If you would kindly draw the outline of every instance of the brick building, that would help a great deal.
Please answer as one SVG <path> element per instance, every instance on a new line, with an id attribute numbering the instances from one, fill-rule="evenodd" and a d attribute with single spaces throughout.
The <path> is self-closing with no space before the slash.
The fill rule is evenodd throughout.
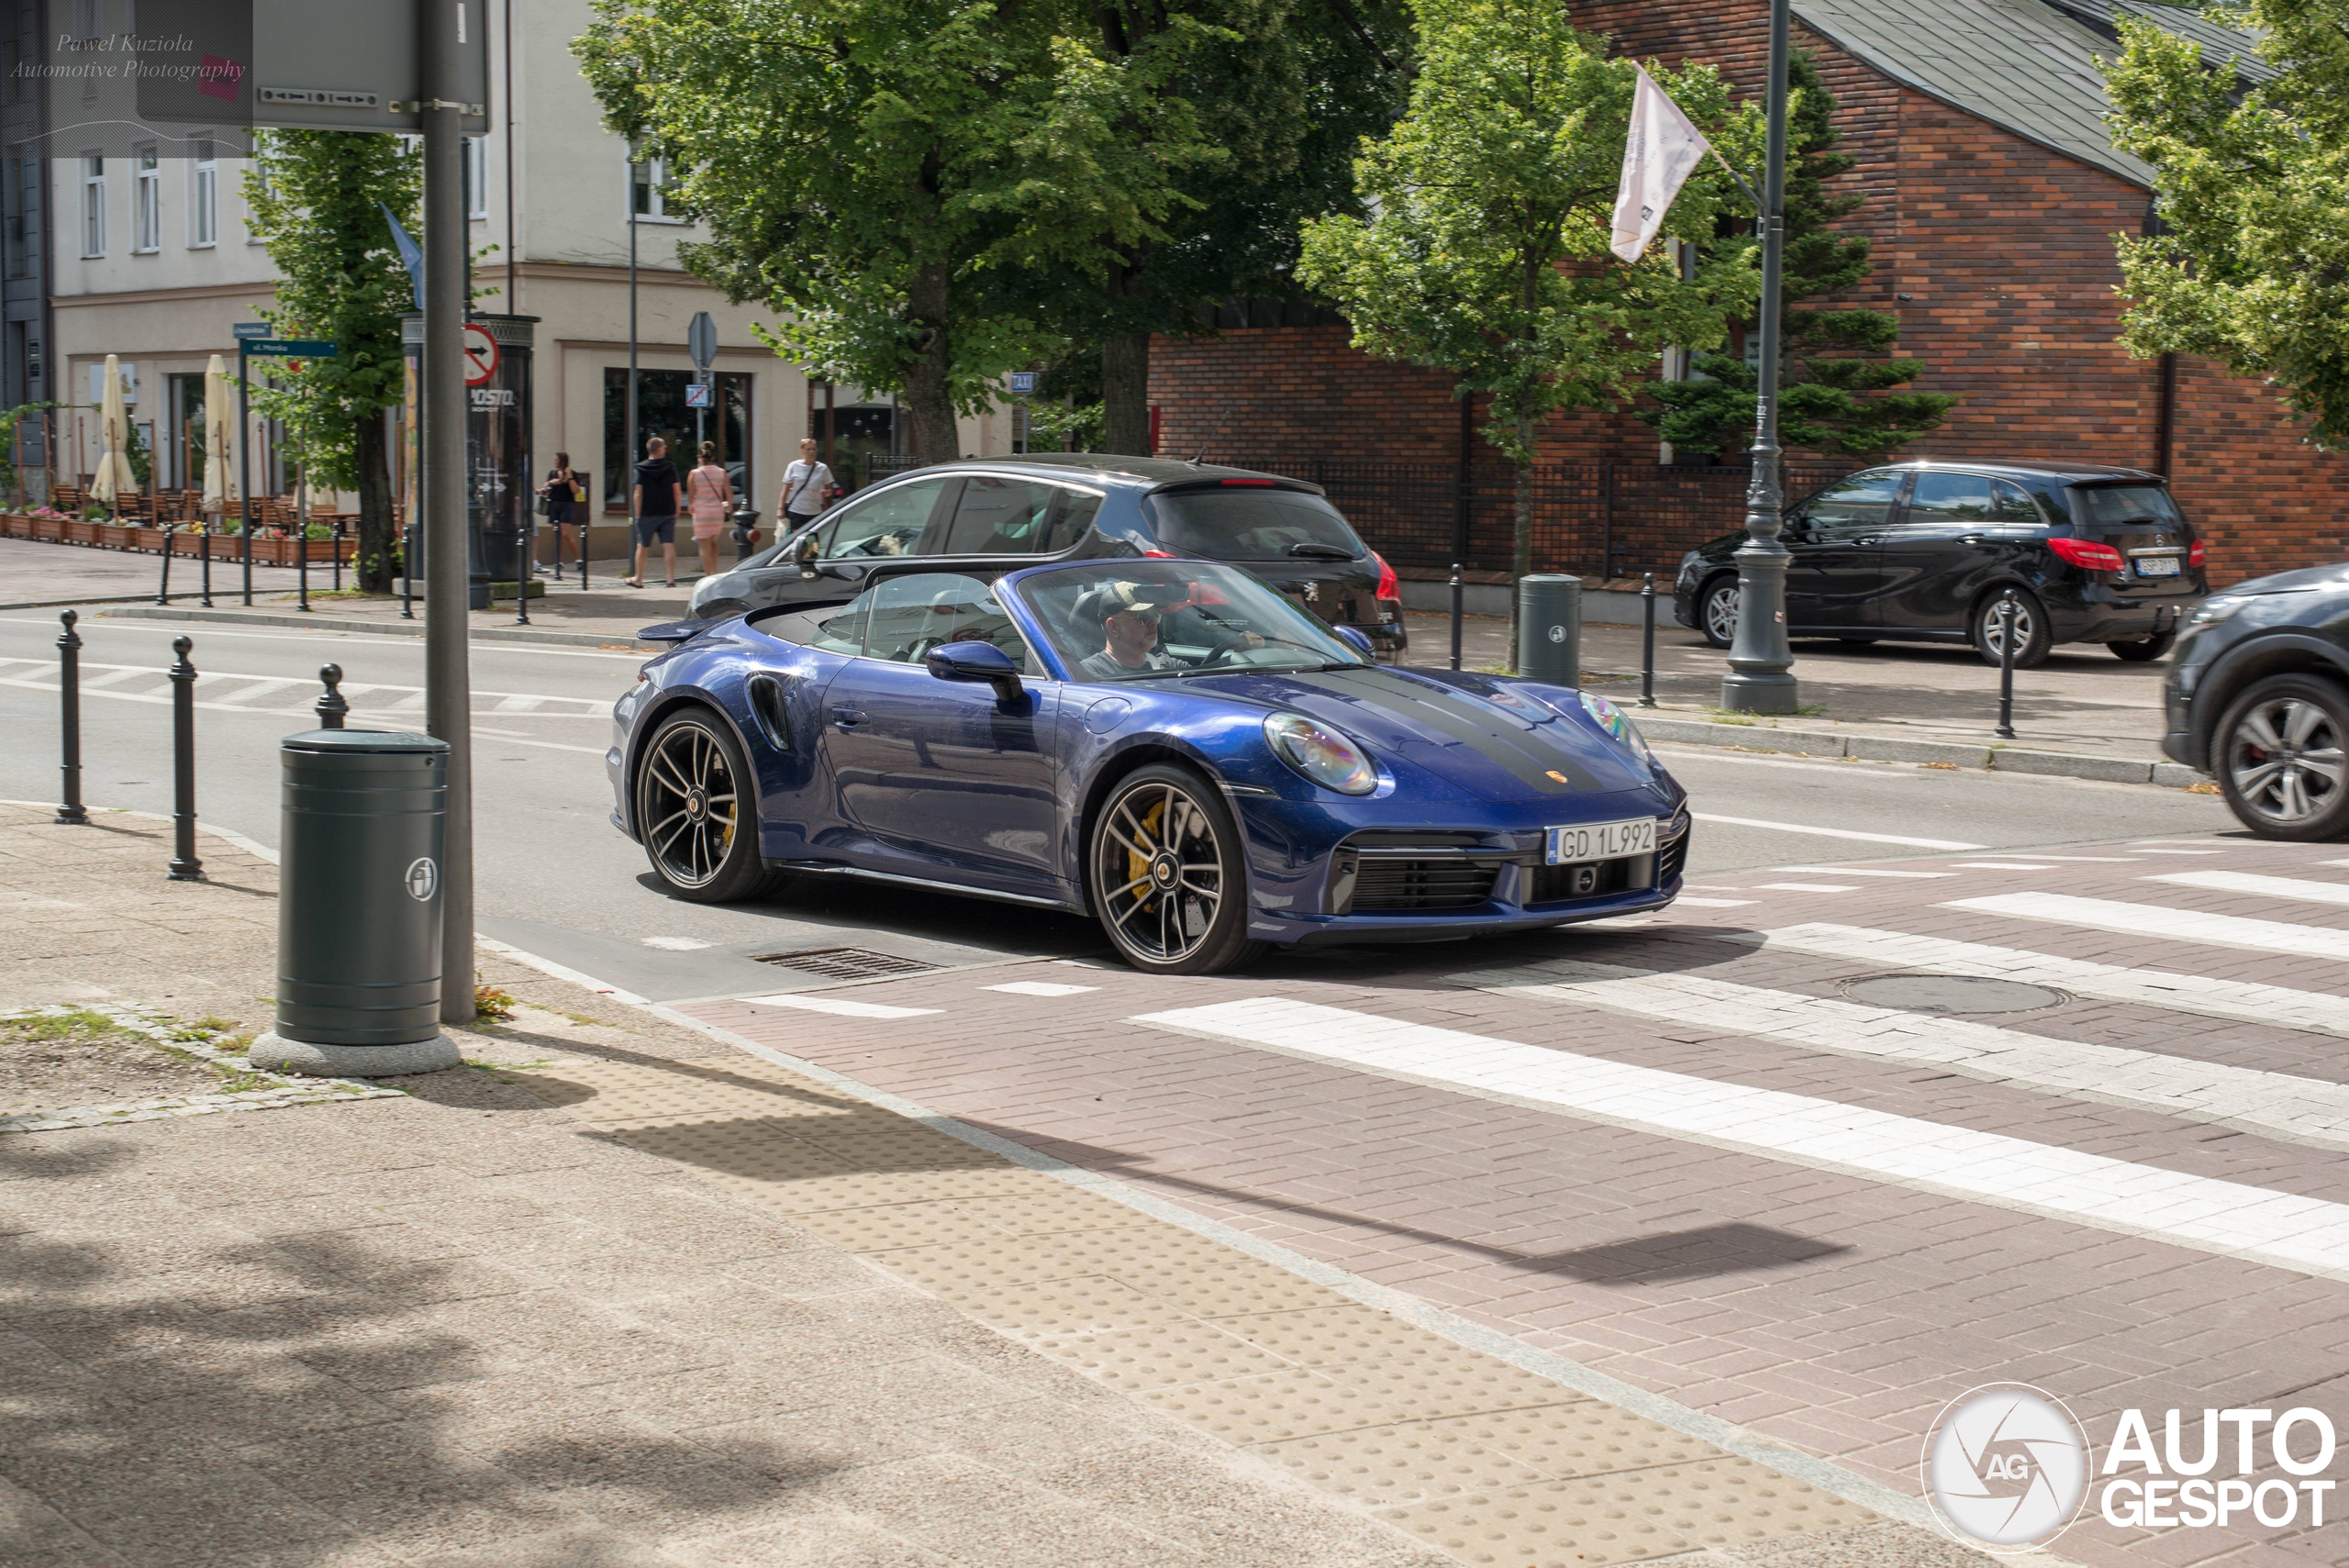
<path id="1" fill-rule="evenodd" d="M 2272 389 L 2192 357 L 2133 360 L 2118 345 L 2120 277 L 2110 237 L 2142 232 L 2150 214 L 2150 172 L 2106 139 L 2102 82 L 2093 57 L 2119 50 L 2110 15 L 2124 6 L 2205 41 L 2206 58 L 2264 75 L 2240 42 L 2188 10 L 2135 0 L 1794 0 L 1797 35 L 1839 100 L 1838 122 L 1857 166 L 1839 182 L 1868 198 L 1842 225 L 1874 239 L 1875 274 L 1831 303 L 1898 313 L 1901 353 L 1925 364 L 1915 388 L 1963 394 L 1944 427 L 1907 446 L 1898 456 L 2073 458 L 2121 462 L 2170 474 L 2188 513 L 2209 532 L 2218 582 L 2349 557 L 2349 458 L 2315 451 Z M 1432 565 L 1450 529 L 1443 476 L 1462 452 L 1460 415 L 1442 373 L 1367 359 L 1350 348 L 1344 323 L 1327 311 L 1255 305 L 1222 312 L 1219 336 L 1154 344 L 1151 386 L 1165 451 L 1208 450 L 1220 461 L 1322 464 L 1337 499 L 1362 511 L 1375 541 L 1396 536 L 1413 564 Z M 1737 526 L 1742 472 L 1659 470 L 1655 434 L 1626 410 L 1556 417 L 1544 432 L 1543 565 L 1581 569 L 1663 567 L 1688 544 Z M 1744 92 L 1759 94 L 1765 72 L 1767 0 L 1665 6 L 1652 0 L 1586 0 L 1574 19 L 1638 59 L 1712 61 Z M 1478 439 L 1473 556 L 1499 566 L 1505 480 Z M 1789 455 L 1789 491 L 1854 465 L 1799 452 Z M 1387 485 L 1420 493 L 1398 505 L 1361 462 L 1391 464 Z"/>

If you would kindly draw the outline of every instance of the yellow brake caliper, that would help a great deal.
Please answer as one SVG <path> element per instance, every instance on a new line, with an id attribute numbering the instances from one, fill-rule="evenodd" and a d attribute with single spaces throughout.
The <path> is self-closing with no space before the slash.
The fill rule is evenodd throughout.
<path id="1" fill-rule="evenodd" d="M 1149 837 L 1163 840 L 1158 822 L 1165 808 L 1163 797 L 1139 819 Z M 1129 849 L 1127 852 L 1129 863 L 1127 880 L 1130 884 L 1136 880 L 1149 877 L 1149 861 Z M 1146 910 L 1158 895 L 1154 882 L 1144 881 L 1145 893 L 1136 900 Z"/>

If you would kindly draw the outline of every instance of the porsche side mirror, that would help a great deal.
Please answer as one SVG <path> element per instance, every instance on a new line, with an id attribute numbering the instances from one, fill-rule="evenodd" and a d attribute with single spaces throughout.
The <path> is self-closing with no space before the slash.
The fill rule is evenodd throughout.
<path id="1" fill-rule="evenodd" d="M 802 562 L 812 562 L 818 559 L 821 542 L 813 531 L 801 538 L 795 548 L 796 559 Z"/>
<path id="2" fill-rule="evenodd" d="M 1332 628 L 1335 636 L 1366 658 L 1375 658 L 1375 651 L 1369 637 L 1356 627 L 1350 625 L 1340 625 Z"/>
<path id="3" fill-rule="evenodd" d="M 942 644 L 925 654 L 924 664 L 933 677 L 946 681 L 990 684 L 1002 702 L 1016 702 L 1024 693 L 1017 669 L 1003 650 L 985 641 L 974 640 Z"/>

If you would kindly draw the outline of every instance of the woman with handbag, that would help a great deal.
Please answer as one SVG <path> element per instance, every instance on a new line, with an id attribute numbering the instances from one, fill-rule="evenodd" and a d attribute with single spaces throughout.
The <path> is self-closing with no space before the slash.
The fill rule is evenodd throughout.
<path id="1" fill-rule="evenodd" d="M 575 522 L 579 486 L 568 452 L 555 453 L 555 465 L 540 489 L 539 509 L 552 528 L 555 538 L 554 564 L 552 568 L 536 567 L 538 574 L 560 575 L 562 568 L 562 553 L 566 528 Z"/>
<path id="2" fill-rule="evenodd" d="M 718 462 L 716 442 L 706 440 L 699 445 L 699 462 L 687 477 L 687 498 L 693 527 L 693 536 L 699 551 L 702 576 L 715 575 L 718 570 L 718 536 L 735 503 L 729 477 Z"/>

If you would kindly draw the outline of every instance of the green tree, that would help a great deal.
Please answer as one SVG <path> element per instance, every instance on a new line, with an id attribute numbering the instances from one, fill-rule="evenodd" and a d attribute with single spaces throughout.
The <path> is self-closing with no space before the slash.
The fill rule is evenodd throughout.
<path id="1" fill-rule="evenodd" d="M 1897 341 L 1899 317 L 1885 311 L 1803 307 L 1853 287 L 1874 272 L 1868 238 L 1837 233 L 1832 226 L 1865 204 L 1861 193 L 1828 194 L 1826 183 L 1854 167 L 1857 160 L 1837 150 L 1842 134 L 1832 122 L 1836 103 L 1807 52 L 1789 57 L 1788 161 L 1785 193 L 1786 228 L 1781 278 L 1779 439 L 1783 446 L 1865 459 L 1887 452 L 1942 423 L 1958 395 L 1887 391 L 1915 378 L 1924 367 L 1916 360 L 1876 358 Z M 1659 383 L 1648 389 L 1660 407 L 1641 413 L 1675 450 L 1704 453 L 1743 450 L 1753 442 L 1756 416 L 1757 374 L 1742 359 L 1706 353 L 1691 360 L 1698 379 Z M 1743 250 L 1753 241 L 1740 236 L 1699 242 L 1704 250 Z"/>
<path id="2" fill-rule="evenodd" d="M 2232 69 L 2214 69 L 2197 44 L 2117 12 L 2124 51 L 2105 68 L 2112 107 L 2108 119 L 2115 145 L 2153 165 L 2163 232 L 2145 238 L 2116 237 L 2126 299 L 2121 342 L 2136 356 L 2188 352 L 2219 360 L 2238 374 L 2264 376 L 2310 424 L 2309 440 L 2332 450 L 2349 446 L 2349 4 L 2342 0 L 2245 0 L 2210 14 L 2255 36 L 2257 57 L 2276 71 L 2273 80 L 2245 87 Z"/>
<path id="3" fill-rule="evenodd" d="M 255 404 L 289 425 L 300 439 L 313 482 L 357 493 L 361 503 L 355 571 L 359 588 L 373 594 L 391 591 L 396 532 L 384 413 L 403 400 L 406 372 L 399 317 L 414 306 L 411 284 L 395 250 L 384 209 L 413 224 L 421 193 L 421 151 L 390 134 L 270 130 L 243 182 L 254 228 L 280 274 L 274 302 L 259 312 L 280 336 L 328 339 L 340 345 L 336 357 L 284 366 L 276 391 L 259 393 Z"/>
<path id="4" fill-rule="evenodd" d="M 1606 37 L 1574 30 L 1555 0 L 1422 0 L 1418 8 L 1419 68 L 1407 112 L 1385 139 L 1364 142 L 1355 178 L 1373 217 L 1335 216 L 1306 225 L 1297 276 L 1349 315 L 1355 347 L 1377 356 L 1444 369 L 1457 375 L 1456 395 L 1490 395 L 1485 438 L 1516 467 L 1515 572 L 1531 572 L 1532 469 L 1539 422 L 1555 411 L 1619 403 L 1667 344 L 1718 345 L 1730 315 L 1750 309 L 1759 284 L 1745 252 L 1712 253 L 1684 281 L 1659 247 L 1631 266 L 1610 255 L 1610 229 L 1636 75 L 1631 61 L 1608 59 Z M 1759 114 L 1731 111 L 1727 86 L 1711 66 L 1650 72 L 1691 119 L 1733 159 L 1748 153 L 1759 137 Z M 1670 227 L 1681 233 L 1711 234 L 1730 186 L 1724 176 L 1700 165 L 1671 209 Z"/>
<path id="5" fill-rule="evenodd" d="M 1038 316 L 1100 365 L 1102 450 L 1140 455 L 1150 450 L 1147 388 L 1151 336 L 1199 333 L 1201 306 L 1224 297 L 1289 294 L 1302 221 L 1357 208 L 1350 170 L 1360 138 L 1385 128 L 1400 110 L 1409 32 L 1398 0 L 1120 0 L 1095 7 L 1097 50 L 1127 71 L 1138 90 L 1126 95 L 1126 117 L 1101 128 L 1132 158 L 1166 144 L 1170 114 L 1205 150 L 1169 172 L 1178 196 L 1149 228 L 1095 235 L 1071 264 L 1015 274 L 1013 287 L 1036 292 Z M 1086 233 L 1088 221 L 1081 205 L 1035 216 L 1039 232 Z"/>
<path id="6" fill-rule="evenodd" d="M 1002 373 L 1051 352 L 1057 341 L 1010 279 L 1040 267 L 1102 272 L 1110 247 L 1149 242 L 1185 199 L 1178 178 L 1217 154 L 1186 100 L 1166 86 L 1208 32 L 1190 23 L 1170 29 L 1166 47 L 1115 59 L 1095 42 L 1094 11 L 1058 0 L 598 0 L 598 20 L 573 46 L 613 127 L 671 160 L 676 208 L 710 225 L 709 240 L 680 247 L 685 266 L 737 300 L 760 300 L 783 315 L 767 335 L 778 351 L 831 378 L 900 392 L 919 452 L 950 457 L 958 448 L 954 417 L 994 400 Z M 1137 144 L 1123 128 L 1145 118 L 1159 134 Z"/>

